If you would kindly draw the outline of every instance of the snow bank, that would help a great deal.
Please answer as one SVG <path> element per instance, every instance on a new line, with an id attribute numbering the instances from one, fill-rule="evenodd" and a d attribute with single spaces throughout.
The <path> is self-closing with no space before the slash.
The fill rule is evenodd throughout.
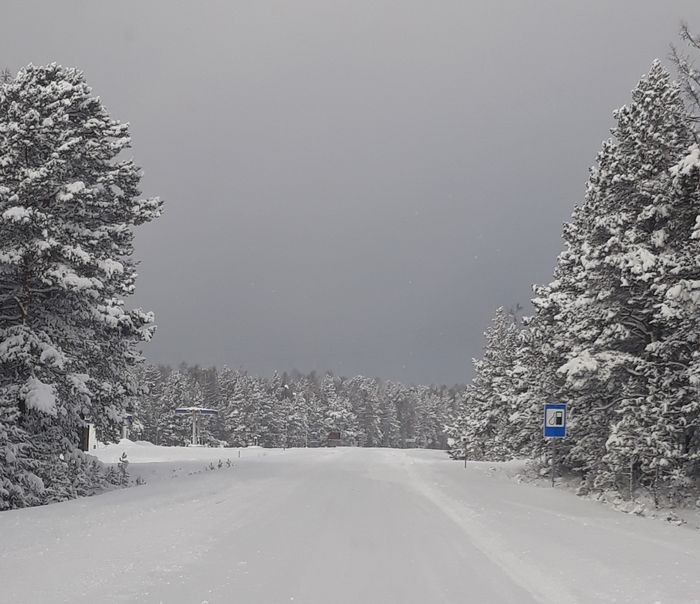
<path id="1" fill-rule="evenodd" d="M 212 466 L 217 467 L 221 466 L 230 467 L 242 459 L 251 461 L 282 453 L 283 449 L 265 449 L 260 447 L 236 448 L 202 447 L 174 447 L 158 446 L 146 441 L 134 441 L 123 439 L 118 443 L 97 446 L 98 448 L 90 453 L 106 464 L 117 464 L 125 452 L 129 463 L 128 471 L 131 478 L 150 483 L 203 472 Z"/>

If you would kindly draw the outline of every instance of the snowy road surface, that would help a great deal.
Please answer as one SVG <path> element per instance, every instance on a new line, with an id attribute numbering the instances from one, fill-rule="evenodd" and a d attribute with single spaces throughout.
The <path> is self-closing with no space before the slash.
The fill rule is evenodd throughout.
<path id="1" fill-rule="evenodd" d="M 204 461 L 186 461 L 192 454 L 199 460 L 221 457 L 221 450 L 163 449 L 131 446 L 132 474 L 147 476 L 147 485 L 47 507 L 0 513 L 0 602 L 11 604 L 142 602 L 157 603 L 313 604 L 568 603 L 626 602 L 666 604 L 700 602 L 700 537 L 698 531 L 619 513 L 559 490 L 520 484 L 480 463 L 466 469 L 440 452 L 373 449 L 249 450 L 229 468 L 188 475 L 194 469 L 202 469 Z M 133 463 L 161 459 L 173 454 L 169 463 Z M 117 456 L 113 447 L 101 457 Z"/>

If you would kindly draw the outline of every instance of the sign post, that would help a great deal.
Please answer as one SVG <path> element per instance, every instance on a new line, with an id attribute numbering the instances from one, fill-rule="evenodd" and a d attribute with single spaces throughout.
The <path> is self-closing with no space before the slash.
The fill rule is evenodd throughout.
<path id="1" fill-rule="evenodd" d="M 544 437 L 551 440 L 552 455 L 551 480 L 552 487 L 555 483 L 556 461 L 556 440 L 566 438 L 567 426 L 567 405 L 562 403 L 549 403 L 544 405 L 544 412 L 543 433 Z"/>
<path id="2" fill-rule="evenodd" d="M 192 423 L 192 429 L 191 446 L 200 446 L 200 417 L 204 415 L 217 415 L 218 411 L 217 410 L 200 407 L 181 407 L 174 410 L 177 415 L 191 415 Z"/>

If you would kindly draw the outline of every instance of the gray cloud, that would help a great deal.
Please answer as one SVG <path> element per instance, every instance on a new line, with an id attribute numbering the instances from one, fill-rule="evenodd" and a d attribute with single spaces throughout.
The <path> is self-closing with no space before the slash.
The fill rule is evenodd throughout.
<path id="1" fill-rule="evenodd" d="M 48 2 L 12 2 L 3 7 L 0 62 L 12 67 L 52 61 L 80 67 L 115 117 L 131 122 L 135 158 L 145 169 L 144 190 L 167 200 L 167 215 L 140 231 L 137 241 L 141 277 L 135 302 L 158 313 L 159 333 L 146 352 L 153 361 L 240 365 L 258 373 L 278 368 L 325 369 L 427 382 L 467 380 L 471 357 L 479 354 L 482 332 L 496 306 L 527 301 L 531 282 L 547 282 L 560 247 L 560 226 L 583 193 L 587 171 L 611 123 L 611 111 L 622 103 L 655 56 L 665 56 L 682 17 L 700 26 L 700 6 L 696 0 L 645 0 L 570 2 L 520 1 L 370 2 L 364 1 Z"/>

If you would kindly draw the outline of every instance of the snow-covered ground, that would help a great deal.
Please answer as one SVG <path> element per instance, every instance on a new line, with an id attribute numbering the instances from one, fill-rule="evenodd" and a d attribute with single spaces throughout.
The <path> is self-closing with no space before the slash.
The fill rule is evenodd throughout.
<path id="1" fill-rule="evenodd" d="M 518 468 L 473 463 L 466 468 L 437 451 L 363 449 L 243 450 L 239 460 L 237 449 L 164 448 L 126 443 L 98 450 L 103 461 L 114 462 L 126 449 L 131 476 L 143 476 L 148 484 L 86 499 L 0 514 L 0 601 L 7 604 L 126 602 L 273 604 L 290 602 L 307 604 L 568 603 L 629 602 L 662 604 L 700 602 L 700 535 L 698 531 L 619 513 L 561 490 L 518 483 L 507 476 Z M 221 458 L 222 469 L 204 470 L 211 460 L 216 466 Z"/>

